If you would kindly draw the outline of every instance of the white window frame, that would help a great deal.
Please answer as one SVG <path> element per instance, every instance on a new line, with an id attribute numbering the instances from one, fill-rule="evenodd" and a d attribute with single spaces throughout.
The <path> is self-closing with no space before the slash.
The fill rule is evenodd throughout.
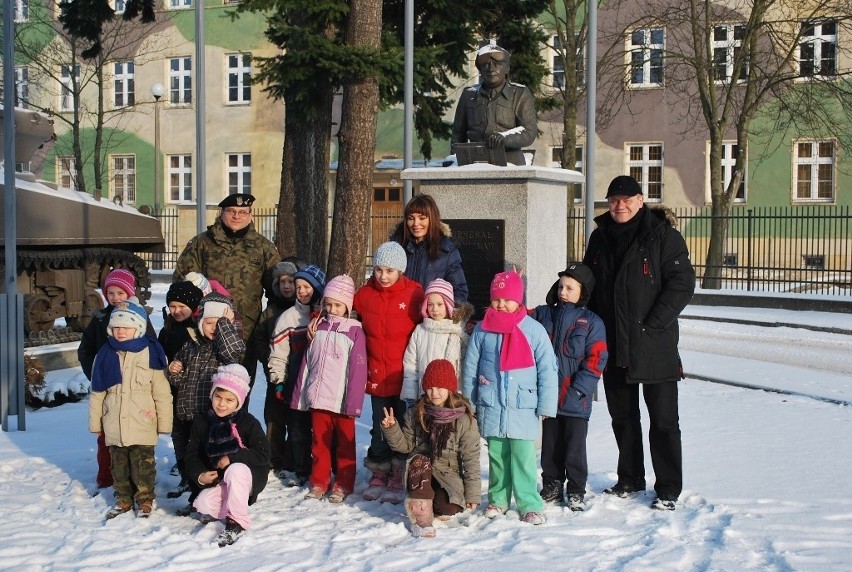
<path id="1" fill-rule="evenodd" d="M 15 0 L 15 7 L 14 22 L 18 23 L 29 22 L 29 15 L 30 11 L 29 0 Z"/>
<path id="2" fill-rule="evenodd" d="M 173 10 L 184 10 L 193 8 L 193 0 L 168 0 L 168 9 Z"/>
<path id="3" fill-rule="evenodd" d="M 733 170 L 736 160 L 734 153 L 736 152 L 737 144 L 735 140 L 726 140 L 722 142 L 723 144 L 723 155 L 721 163 L 722 175 L 724 188 L 727 189 L 733 175 Z M 705 200 L 709 205 L 712 201 L 712 195 L 710 185 L 710 140 L 705 141 Z M 733 202 L 739 204 L 747 203 L 748 193 L 748 161 L 746 156 L 744 163 L 744 174 L 740 189 L 736 196 L 734 197 Z"/>
<path id="4" fill-rule="evenodd" d="M 169 95 L 169 104 L 173 106 L 189 106 L 192 102 L 192 58 L 189 56 L 173 57 L 168 59 Z"/>
<path id="5" fill-rule="evenodd" d="M 837 33 L 838 23 L 835 19 L 816 22 L 802 22 L 798 51 L 799 69 L 799 80 L 806 81 L 814 79 L 831 79 L 837 77 L 838 61 L 838 43 Z M 830 59 L 831 63 L 830 73 L 824 73 L 823 65 L 824 59 Z M 806 46 L 812 46 L 812 54 L 802 54 Z M 802 64 L 806 62 L 811 69 L 807 74 Z M 826 51 L 831 52 L 827 58 L 823 56 Z M 812 34 L 808 33 L 808 28 L 812 28 Z M 830 29 L 826 33 L 826 28 Z"/>
<path id="6" fill-rule="evenodd" d="M 136 156 L 132 154 L 126 154 L 122 155 L 110 155 L 112 192 L 112 196 L 114 197 L 120 194 L 123 199 L 123 204 L 127 204 L 132 205 L 136 203 Z"/>
<path id="7" fill-rule="evenodd" d="M 731 81 L 735 62 L 740 55 L 742 47 L 742 40 L 745 36 L 747 28 L 743 23 L 714 25 L 712 32 L 713 66 L 714 81 L 718 84 L 725 84 Z M 736 82 L 741 83 L 747 79 L 749 71 L 748 61 L 744 61 Z M 724 32 L 724 38 L 718 37 Z"/>
<path id="8" fill-rule="evenodd" d="M 75 181 L 76 173 L 75 161 L 73 156 L 65 156 L 57 155 L 55 158 L 55 179 L 58 189 L 62 191 L 69 191 L 76 190 L 76 185 Z"/>
<path id="9" fill-rule="evenodd" d="M 228 105 L 243 105 L 251 103 L 251 54 L 247 53 L 230 53 L 225 55 L 227 71 L 227 82 L 225 86 L 225 100 Z"/>
<path id="10" fill-rule="evenodd" d="M 561 43 L 559 35 L 552 35 L 552 57 L 550 57 L 552 85 L 553 89 L 558 90 L 564 88 L 565 63 L 561 54 Z M 585 59 L 584 46 L 579 43 L 579 33 L 574 36 L 578 40 L 577 47 L 577 83 L 578 89 L 585 85 Z"/>
<path id="11" fill-rule="evenodd" d="M 172 203 L 185 204 L 194 202 L 192 154 L 177 154 L 167 156 L 167 170 L 169 186 L 168 202 Z"/>
<path id="12" fill-rule="evenodd" d="M 630 88 L 656 88 L 663 87 L 665 82 L 665 27 L 661 26 L 633 29 L 628 33 L 626 54 L 628 75 L 627 81 Z M 652 81 L 651 74 L 659 67 L 659 81 Z M 634 71 L 641 70 L 641 77 L 640 81 L 634 81 L 636 77 Z M 658 32 L 661 36 L 659 43 L 654 37 Z M 659 66 L 654 64 L 659 58 Z"/>
<path id="13" fill-rule="evenodd" d="M 126 8 L 126 0 L 111 0 L 110 4 L 117 15 L 124 13 Z"/>
<path id="14" fill-rule="evenodd" d="M 792 199 L 794 203 L 832 203 L 836 200 L 837 168 L 837 141 L 833 139 L 798 139 L 793 141 L 792 158 Z M 820 185 L 827 181 L 830 186 L 829 196 L 820 196 Z M 808 190 L 808 196 L 800 196 L 800 184 L 806 185 Z M 830 145 L 831 156 L 822 155 L 826 145 Z M 804 157 L 799 154 L 806 148 L 809 148 L 809 156 Z M 807 176 L 807 181 L 801 180 Z M 826 178 L 827 173 L 831 178 Z M 830 173 L 825 172 L 830 169 Z"/>
<path id="15" fill-rule="evenodd" d="M 663 201 L 664 183 L 664 142 L 625 142 L 625 162 L 626 172 L 639 182 L 646 202 L 658 203 Z M 640 151 L 640 156 L 634 158 L 632 155 L 633 151 Z M 659 148 L 659 158 L 653 158 L 652 153 L 656 153 Z"/>
<path id="16" fill-rule="evenodd" d="M 27 109 L 29 108 L 29 90 L 30 86 L 29 81 L 29 66 L 15 66 L 15 98 L 16 96 L 15 106 Z"/>
<path id="17" fill-rule="evenodd" d="M 251 194 L 252 180 L 252 167 L 251 154 L 247 152 L 242 153 L 227 153 L 225 156 L 225 165 L 228 194 Z"/>
<path id="18" fill-rule="evenodd" d="M 74 104 L 73 87 L 74 81 L 72 78 L 72 66 L 62 64 L 60 70 L 60 84 L 59 107 L 60 112 L 74 112 Z M 79 89 L 80 73 L 80 64 L 73 64 L 73 74 Z"/>
<path id="19" fill-rule="evenodd" d="M 114 108 L 132 107 L 135 103 L 135 63 L 131 60 L 115 62 L 113 67 L 114 75 L 113 81 L 114 93 L 113 102 Z M 122 103 L 118 102 L 121 96 Z"/>

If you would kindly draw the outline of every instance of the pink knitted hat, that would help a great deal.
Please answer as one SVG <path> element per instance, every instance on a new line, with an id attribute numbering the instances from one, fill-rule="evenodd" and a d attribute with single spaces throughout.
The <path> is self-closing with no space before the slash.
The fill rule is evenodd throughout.
<path id="1" fill-rule="evenodd" d="M 454 290 L 452 284 L 440 278 L 436 278 L 428 285 L 424 293 L 424 299 L 421 308 L 421 314 L 424 318 L 429 317 L 427 309 L 428 303 L 428 298 L 430 294 L 438 294 L 443 298 L 447 311 L 447 316 L 452 318 L 454 309 Z"/>
<path id="2" fill-rule="evenodd" d="M 250 390 L 249 381 L 250 377 L 246 369 L 241 365 L 237 363 L 219 366 L 216 373 L 212 377 L 212 388 L 210 394 L 211 399 L 216 389 L 224 389 L 234 394 L 237 398 L 239 403 L 238 409 L 242 407 Z"/>
<path id="3" fill-rule="evenodd" d="M 129 297 L 133 297 L 136 295 L 135 290 L 135 276 L 129 271 L 122 268 L 118 268 L 113 270 L 108 274 L 103 287 L 103 293 L 106 298 L 107 294 L 107 291 L 110 286 L 117 286 L 126 292 Z"/>
<path id="4" fill-rule="evenodd" d="M 325 287 L 323 297 L 336 300 L 344 304 L 350 313 L 352 310 L 352 306 L 355 293 L 355 287 L 353 279 L 347 275 L 341 275 L 334 277 Z"/>
<path id="5" fill-rule="evenodd" d="M 517 273 L 513 271 L 508 271 L 496 274 L 490 285 L 490 299 L 493 300 L 502 298 L 515 301 L 519 304 L 523 305 L 524 293 L 524 285 L 522 277 Z"/>

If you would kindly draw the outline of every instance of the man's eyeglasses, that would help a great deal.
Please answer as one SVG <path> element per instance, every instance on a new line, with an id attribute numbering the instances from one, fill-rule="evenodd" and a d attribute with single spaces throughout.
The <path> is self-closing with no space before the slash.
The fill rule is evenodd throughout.
<path id="1" fill-rule="evenodd" d="M 240 210 L 232 208 L 225 208 L 224 213 L 225 215 L 237 218 L 247 218 L 252 214 L 251 210 Z"/>

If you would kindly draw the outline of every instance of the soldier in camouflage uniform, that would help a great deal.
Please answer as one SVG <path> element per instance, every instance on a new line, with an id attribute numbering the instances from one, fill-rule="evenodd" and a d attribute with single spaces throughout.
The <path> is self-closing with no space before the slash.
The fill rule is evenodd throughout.
<path id="1" fill-rule="evenodd" d="M 271 270 L 281 257 L 274 244 L 254 229 L 251 206 L 255 199 L 251 194 L 232 194 L 219 203 L 221 210 L 220 217 L 204 232 L 193 238 L 187 245 L 179 257 L 173 277 L 173 281 L 183 280 L 187 273 L 194 271 L 219 281 L 232 295 L 236 312 L 242 316 L 244 342 L 250 340 L 260 315 L 265 282 L 270 280 Z M 253 385 L 257 362 L 257 358 L 249 343 L 243 363 L 250 374 Z"/>

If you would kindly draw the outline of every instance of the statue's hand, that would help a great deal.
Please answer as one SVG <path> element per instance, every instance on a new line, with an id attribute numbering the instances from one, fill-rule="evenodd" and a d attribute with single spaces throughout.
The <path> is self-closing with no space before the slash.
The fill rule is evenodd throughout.
<path id="1" fill-rule="evenodd" d="M 496 132 L 487 136 L 486 144 L 489 149 L 498 148 L 503 146 L 505 142 L 505 137 L 500 133 Z"/>

